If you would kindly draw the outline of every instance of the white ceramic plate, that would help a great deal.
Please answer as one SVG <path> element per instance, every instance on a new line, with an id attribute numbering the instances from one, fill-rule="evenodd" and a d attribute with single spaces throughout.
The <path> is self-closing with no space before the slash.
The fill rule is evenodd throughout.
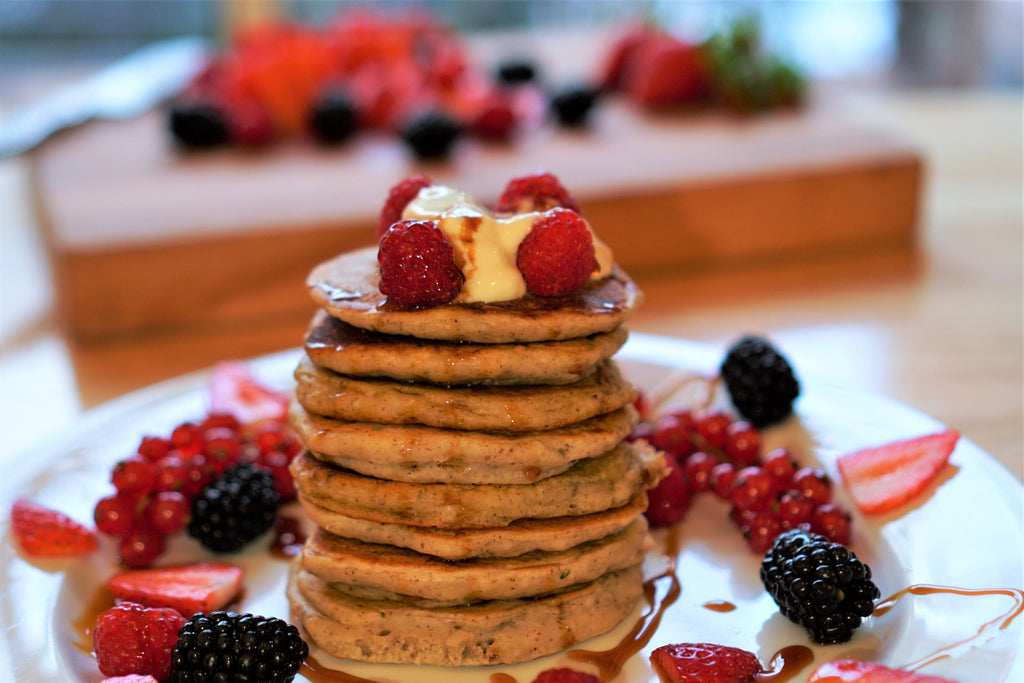
<path id="1" fill-rule="evenodd" d="M 867 519 L 855 514 L 854 550 L 871 565 L 884 596 L 918 583 L 978 589 L 1022 587 L 1022 487 L 998 464 L 966 439 L 961 440 L 940 483 L 930 488 L 924 502 L 895 516 Z M 726 517 L 726 504 L 702 495 L 683 522 L 678 573 L 683 587 L 681 598 L 669 608 L 649 645 L 623 667 L 619 683 L 657 682 L 646 661 L 651 648 L 671 642 L 717 642 L 756 651 L 764 662 L 785 645 L 810 645 L 804 631 L 779 615 L 758 581 L 758 562 Z M 0 485 L 4 511 L 18 494 L 58 508 L 81 520 L 90 520 L 93 503 L 112 489 L 107 481 L 112 463 L 132 453 L 142 434 L 166 434 L 179 422 L 198 418 L 205 412 L 205 374 L 198 373 L 135 392 L 91 412 L 76 429 L 25 455 Z M 5 637 L 0 642 L 0 670 L 24 682 L 100 681 L 94 661 L 74 647 L 74 620 L 83 613 L 104 578 L 115 571 L 113 548 L 107 545 L 89 561 L 35 567 L 17 556 L 7 537 L 0 548 L 0 573 L 5 583 L 1 605 Z M 847 392 L 807 381 L 797 407 L 800 419 L 765 434 L 766 446 L 787 445 L 806 463 L 817 461 L 835 475 L 834 458 L 848 450 L 939 430 L 941 425 L 916 411 L 883 398 Z M 812 647 L 817 662 L 844 656 L 875 659 L 894 666 L 904 665 L 975 635 L 981 626 L 1012 608 L 1012 599 L 1002 595 L 974 597 L 931 595 L 905 597 L 889 614 L 869 620 L 846 646 Z M 995 625 L 921 671 L 962 681 L 1023 681 L 1020 618 L 1004 629 Z M 639 386 L 650 389 L 676 370 L 708 372 L 718 364 L 721 351 L 672 339 L 634 335 L 619 356 L 624 370 Z M 283 592 L 286 564 L 267 553 L 266 544 L 232 559 L 246 568 L 245 611 L 287 617 Z M 453 683 L 489 680 L 489 674 L 500 670 L 528 683 L 538 671 L 555 666 L 588 667 L 558 655 L 519 666 L 457 669 L 419 668 L 414 680 Z M 257 377 L 281 387 L 288 387 L 298 350 L 257 359 L 250 364 Z M 348 673 L 385 682 L 411 681 L 409 668 L 340 662 L 319 654 L 320 661 L 342 667 Z M 185 539 L 175 544 L 165 561 L 197 559 L 199 546 Z M 612 647 L 634 620 L 614 631 L 577 647 L 594 650 Z M 735 604 L 732 612 L 712 611 L 703 605 L 717 599 Z"/>

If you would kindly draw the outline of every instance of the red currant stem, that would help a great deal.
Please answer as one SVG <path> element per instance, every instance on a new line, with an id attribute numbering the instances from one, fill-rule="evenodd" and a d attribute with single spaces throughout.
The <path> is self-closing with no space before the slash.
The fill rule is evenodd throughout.
<path id="1" fill-rule="evenodd" d="M 649 395 L 647 409 L 650 415 L 656 415 L 659 408 L 663 406 L 671 399 L 689 385 L 699 383 L 704 385 L 705 390 L 704 399 L 694 407 L 705 408 L 711 405 L 719 379 L 718 375 L 711 377 L 695 374 L 691 371 L 679 370 L 671 374 L 654 387 Z"/>

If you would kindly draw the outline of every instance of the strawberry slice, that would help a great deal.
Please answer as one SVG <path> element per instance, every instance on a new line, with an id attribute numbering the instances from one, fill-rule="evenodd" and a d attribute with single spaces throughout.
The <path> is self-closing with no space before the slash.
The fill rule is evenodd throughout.
<path id="1" fill-rule="evenodd" d="M 887 512 L 912 499 L 922 491 L 948 461 L 960 435 L 957 431 L 947 430 L 936 434 L 900 441 L 843 455 L 838 460 L 838 466 L 844 480 L 861 511 L 867 514 L 874 514 Z"/>
<path id="2" fill-rule="evenodd" d="M 103 679 L 100 683 L 159 683 L 156 678 L 150 675 L 132 674 L 113 677 Z"/>
<path id="3" fill-rule="evenodd" d="M 89 554 L 97 549 L 97 538 L 93 531 L 60 512 L 25 499 L 17 499 L 11 507 L 11 530 L 26 555 L 34 557 L 75 557 Z"/>
<path id="4" fill-rule="evenodd" d="M 211 413 L 225 413 L 233 415 L 243 424 L 250 424 L 265 419 L 283 421 L 287 413 L 289 399 L 287 394 L 269 388 L 259 383 L 250 373 L 244 364 L 237 362 L 224 362 L 216 365 L 212 371 L 209 385 Z"/>
<path id="5" fill-rule="evenodd" d="M 762 670 L 757 657 L 752 653 L 738 648 L 710 643 L 683 643 L 659 647 L 650 654 L 650 661 L 660 679 L 666 683 L 751 683 Z"/>
<path id="6" fill-rule="evenodd" d="M 837 660 L 820 665 L 808 678 L 808 683 L 956 683 L 949 679 L 917 673 L 900 669 L 892 669 L 879 663 L 850 660 Z"/>
<path id="7" fill-rule="evenodd" d="M 243 570 L 231 564 L 209 562 L 187 565 L 124 571 L 109 578 L 107 585 L 115 598 L 141 604 L 147 607 L 171 607 L 187 618 L 197 612 L 210 612 L 223 608 L 240 593 Z"/>

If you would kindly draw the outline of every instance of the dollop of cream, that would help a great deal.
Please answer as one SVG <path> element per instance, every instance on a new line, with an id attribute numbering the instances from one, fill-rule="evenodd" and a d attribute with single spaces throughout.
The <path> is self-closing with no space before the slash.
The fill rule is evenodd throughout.
<path id="1" fill-rule="evenodd" d="M 453 246 L 456 263 L 464 273 L 465 281 L 456 300 L 463 303 L 492 302 L 506 301 L 522 297 L 527 291 L 525 282 L 516 265 L 516 257 L 520 244 L 543 213 L 533 212 L 504 216 L 494 214 L 465 192 L 443 185 L 433 185 L 422 189 L 403 211 L 402 218 L 414 220 L 434 220 Z M 590 279 L 600 279 L 610 274 L 614 262 L 610 248 L 595 236 L 591 227 L 587 224 L 594 241 L 595 253 L 599 267 Z"/>

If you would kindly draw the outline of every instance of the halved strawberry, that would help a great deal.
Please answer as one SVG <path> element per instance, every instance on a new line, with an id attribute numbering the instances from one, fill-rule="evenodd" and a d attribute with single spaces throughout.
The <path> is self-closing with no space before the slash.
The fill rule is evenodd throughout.
<path id="1" fill-rule="evenodd" d="M 710 643 L 684 643 L 662 646 L 651 652 L 650 659 L 653 667 L 661 680 L 667 683 L 751 683 L 762 669 L 756 656 L 752 653 L 738 648 Z"/>
<path id="2" fill-rule="evenodd" d="M 233 415 L 243 424 L 250 424 L 265 419 L 284 420 L 287 414 L 289 399 L 285 393 L 274 390 L 259 383 L 241 362 L 222 362 L 213 368 L 209 383 L 210 413 L 224 413 Z"/>
<path id="3" fill-rule="evenodd" d="M 11 529 L 23 552 L 27 555 L 35 557 L 74 557 L 84 555 L 95 551 L 97 547 L 97 538 L 93 531 L 62 513 L 25 499 L 17 499 L 11 507 Z"/>
<path id="4" fill-rule="evenodd" d="M 910 500 L 922 491 L 948 461 L 960 435 L 956 430 L 946 430 L 940 433 L 894 442 L 881 446 L 862 450 L 841 456 L 837 463 L 843 478 L 861 511 L 867 514 L 875 514 L 889 511 Z"/>
<path id="5" fill-rule="evenodd" d="M 243 572 L 241 568 L 230 564 L 209 562 L 188 565 L 124 571 L 110 578 L 106 584 L 115 598 L 140 604 L 149 607 L 171 607 L 186 617 L 198 612 L 209 612 L 222 609 L 240 593 Z"/>
<path id="6" fill-rule="evenodd" d="M 156 678 L 150 675 L 132 674 L 113 677 L 103 679 L 100 683 L 159 683 Z"/>
<path id="7" fill-rule="evenodd" d="M 956 683 L 949 679 L 928 675 L 920 674 L 900 669 L 892 669 L 879 663 L 850 660 L 837 660 L 820 665 L 808 678 L 808 683 Z"/>

